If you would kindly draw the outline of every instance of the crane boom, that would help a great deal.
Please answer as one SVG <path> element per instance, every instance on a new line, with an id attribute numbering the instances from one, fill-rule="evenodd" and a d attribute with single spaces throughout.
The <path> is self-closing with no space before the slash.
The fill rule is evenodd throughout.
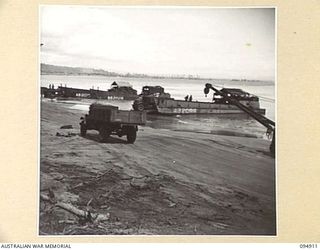
<path id="1" fill-rule="evenodd" d="M 275 150 L 275 122 L 260 114 L 256 112 L 252 109 L 244 105 L 237 100 L 233 98 L 232 97 L 232 96 L 228 91 L 222 92 L 214 87 L 210 83 L 206 83 L 204 91 L 205 94 L 208 94 L 210 89 L 211 89 L 216 93 L 224 98 L 231 104 L 233 104 L 253 118 L 268 129 L 267 133 L 268 132 L 272 131 L 273 132 L 273 136 L 272 141 L 270 147 L 270 151 L 274 156 Z"/>

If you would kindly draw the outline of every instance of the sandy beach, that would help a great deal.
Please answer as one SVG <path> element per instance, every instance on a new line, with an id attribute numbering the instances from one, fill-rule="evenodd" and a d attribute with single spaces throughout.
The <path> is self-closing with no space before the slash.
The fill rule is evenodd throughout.
<path id="1" fill-rule="evenodd" d="M 140 126 L 136 142 L 128 145 L 125 137 L 112 136 L 106 143 L 99 142 L 97 131 L 88 131 L 86 138 L 79 135 L 79 119 L 85 112 L 66 108 L 67 104 L 52 102 L 41 102 L 40 175 L 40 195 L 51 198 L 51 202 L 41 199 L 39 213 L 39 235 L 51 235 L 64 234 L 71 235 L 124 234 L 143 235 L 147 234 L 158 235 L 276 235 L 275 172 L 275 159 L 269 155 L 269 141 L 263 139 L 229 136 L 151 128 L 146 126 Z M 68 204 L 73 208 L 92 214 L 99 214 L 107 216 L 107 220 L 101 221 L 82 219 L 56 204 Z M 59 129 L 64 125 L 72 125 L 73 129 Z"/>

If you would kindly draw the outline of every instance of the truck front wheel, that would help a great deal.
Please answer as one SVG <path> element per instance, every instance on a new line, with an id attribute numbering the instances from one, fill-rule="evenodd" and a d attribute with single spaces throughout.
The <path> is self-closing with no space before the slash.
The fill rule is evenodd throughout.
<path id="1" fill-rule="evenodd" d="M 84 137 L 86 136 L 87 128 L 85 124 L 84 123 L 80 123 L 80 135 Z"/>
<path id="2" fill-rule="evenodd" d="M 133 144 L 135 142 L 137 133 L 136 128 L 133 126 L 131 126 L 127 128 L 127 139 L 128 143 Z"/>
<path id="3" fill-rule="evenodd" d="M 111 133 L 108 128 L 107 128 L 103 126 L 102 125 L 99 129 L 99 132 L 100 142 L 105 142 L 109 137 Z"/>
<path id="4" fill-rule="evenodd" d="M 139 111 L 143 111 L 144 109 L 144 104 L 143 103 L 139 103 L 137 106 L 137 110 Z"/>

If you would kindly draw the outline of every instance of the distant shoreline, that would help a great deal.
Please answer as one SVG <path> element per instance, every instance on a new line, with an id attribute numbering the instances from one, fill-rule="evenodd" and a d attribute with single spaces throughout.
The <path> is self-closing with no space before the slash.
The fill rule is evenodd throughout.
<path id="1" fill-rule="evenodd" d="M 219 79 L 199 78 L 195 78 L 191 79 L 185 78 L 163 77 L 158 77 L 148 76 L 143 77 L 133 76 L 114 76 L 95 74 L 72 74 L 52 73 L 42 73 L 39 75 L 44 76 L 63 76 L 70 77 L 85 76 L 90 77 L 90 76 L 94 77 L 95 76 L 100 77 L 104 77 L 113 78 L 111 77 L 118 78 L 128 78 L 147 79 L 158 79 L 177 80 L 194 80 L 213 81 L 226 81 L 233 82 L 236 84 L 245 83 L 249 83 L 255 85 L 259 85 L 256 83 L 261 83 L 264 85 L 270 86 L 274 86 L 276 84 L 272 81 L 252 80 L 246 80 L 240 81 L 242 80 L 223 79 Z"/>
<path id="2" fill-rule="evenodd" d="M 222 79 L 204 78 L 195 78 L 181 77 L 177 77 L 157 76 L 147 75 L 141 76 L 133 74 L 129 74 L 121 75 L 122 74 L 116 75 L 101 74 L 91 73 L 70 73 L 50 72 L 41 72 L 41 75 L 56 75 L 75 76 L 97 76 L 114 77 L 141 78 L 145 78 L 164 79 L 176 79 L 195 80 L 220 80 Z M 250 81 L 261 81 L 259 80 L 247 80 Z M 229 79 L 224 79 L 227 80 Z"/>
<path id="3" fill-rule="evenodd" d="M 226 79 L 206 78 L 190 75 L 187 76 L 183 75 L 161 76 L 144 74 L 132 73 L 127 73 L 123 74 L 114 72 L 110 72 L 105 70 L 99 69 L 86 68 L 76 67 L 61 66 L 45 64 L 41 64 L 41 70 L 40 75 L 48 75 L 71 76 L 96 76 L 115 77 L 138 78 L 164 79 L 175 79 L 194 80 L 198 80 L 217 81 L 226 80 L 234 82 L 260 82 L 274 84 L 274 81 L 268 80 L 262 80 L 240 79 Z"/>

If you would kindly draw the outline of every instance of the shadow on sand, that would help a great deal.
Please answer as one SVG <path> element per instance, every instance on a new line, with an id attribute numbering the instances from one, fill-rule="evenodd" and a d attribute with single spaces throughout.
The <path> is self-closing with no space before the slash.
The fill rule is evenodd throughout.
<path id="1" fill-rule="evenodd" d="M 99 134 L 89 133 L 87 133 L 85 137 L 84 135 L 84 138 L 100 143 L 115 144 L 129 144 L 125 138 L 126 137 L 121 138 L 113 136 L 108 137 L 105 141 L 101 141 Z"/>

